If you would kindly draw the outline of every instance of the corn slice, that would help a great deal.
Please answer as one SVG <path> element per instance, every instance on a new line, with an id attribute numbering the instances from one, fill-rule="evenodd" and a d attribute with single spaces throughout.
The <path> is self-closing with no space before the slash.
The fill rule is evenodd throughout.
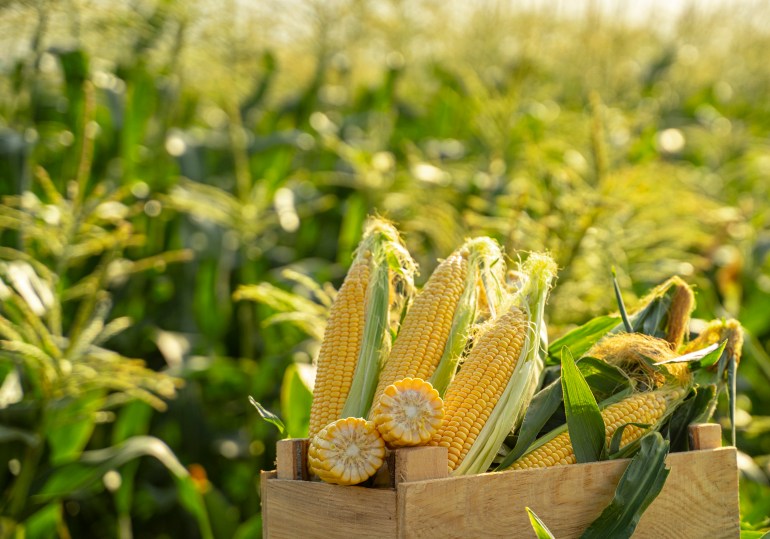
<path id="1" fill-rule="evenodd" d="M 443 409 L 443 403 L 437 391 L 430 383 L 418 378 L 406 378 L 386 387 L 373 409 L 372 419 L 381 435 L 389 447 L 403 447 L 423 445 L 428 443 L 440 425 L 444 414 Z"/>
<path id="2" fill-rule="evenodd" d="M 385 454 L 385 443 L 372 422 L 361 418 L 350 417 L 337 420 L 327 426 L 312 438 L 308 450 L 308 461 L 309 469 L 325 482 L 343 485 L 354 485 L 362 482 L 374 475 L 384 462 Z"/>

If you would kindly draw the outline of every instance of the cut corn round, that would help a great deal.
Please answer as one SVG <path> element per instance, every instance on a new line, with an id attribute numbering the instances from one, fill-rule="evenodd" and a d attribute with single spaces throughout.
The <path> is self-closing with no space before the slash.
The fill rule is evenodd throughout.
<path id="1" fill-rule="evenodd" d="M 384 462 L 385 452 L 385 443 L 372 422 L 359 418 L 345 418 L 332 422 L 311 439 L 308 451 L 308 463 L 310 470 L 325 482 L 343 485 L 354 485 L 362 482 L 374 475 Z"/>
<path id="2" fill-rule="evenodd" d="M 621 437 L 620 449 L 638 440 L 665 417 L 673 408 L 673 404 L 680 400 L 688 392 L 683 387 L 649 392 L 641 392 L 606 407 L 601 413 L 605 425 L 606 443 L 609 444 L 617 429 L 629 423 L 649 424 L 651 428 L 642 428 L 635 425 L 626 426 Z M 511 469 L 525 469 L 574 464 L 577 462 L 568 430 L 563 432 L 526 454 L 512 464 Z"/>
<path id="3" fill-rule="evenodd" d="M 391 447 L 402 447 L 423 445 L 428 443 L 440 425 L 443 417 L 443 402 L 439 396 L 438 392 L 430 383 L 418 378 L 407 378 L 390 385 L 385 388 L 373 410 L 372 419 L 385 442 Z"/>

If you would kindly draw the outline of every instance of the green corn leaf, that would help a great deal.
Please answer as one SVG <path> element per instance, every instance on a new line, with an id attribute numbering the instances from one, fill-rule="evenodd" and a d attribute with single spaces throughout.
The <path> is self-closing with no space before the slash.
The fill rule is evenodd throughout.
<path id="1" fill-rule="evenodd" d="M 661 491 L 670 471 L 665 466 L 665 459 L 669 450 L 669 443 L 656 431 L 641 440 L 639 452 L 632 460 L 621 478 L 612 501 L 601 514 L 588 528 L 580 538 L 585 539 L 603 539 L 609 537 L 631 537 L 643 513 Z"/>
<path id="2" fill-rule="evenodd" d="M 628 316 L 617 279 L 615 268 L 613 266 L 612 270 L 612 274 L 613 286 L 619 310 L 624 327 L 627 332 L 633 332 L 633 328 Z"/>
<path id="3" fill-rule="evenodd" d="M 568 351 L 562 355 L 562 387 L 568 428 L 576 459 L 578 463 L 592 462 L 600 460 L 604 449 L 605 441 L 605 428 L 598 405 L 585 379 Z"/>
<path id="4" fill-rule="evenodd" d="M 653 365 L 660 365 L 672 363 L 691 362 L 699 361 L 700 366 L 705 367 L 711 366 L 718 361 L 722 354 L 727 343 L 726 339 L 720 344 L 716 343 L 705 348 L 674 358 L 653 363 Z"/>
<path id="5" fill-rule="evenodd" d="M 176 486 L 180 504 L 194 516 L 198 524 L 201 535 L 204 539 L 213 538 L 207 511 L 201 495 L 188 473 L 167 445 L 159 439 L 148 436 L 135 436 L 117 445 L 103 449 L 83 452 L 79 460 L 55 468 L 48 474 L 42 487 L 36 490 L 32 497 L 32 502 L 46 502 L 71 496 L 75 493 L 100 487 L 104 474 L 111 470 L 115 470 L 136 459 L 145 456 L 150 456 L 158 460 L 171 474 Z"/>
<path id="6" fill-rule="evenodd" d="M 303 369 L 311 367 L 307 364 L 290 364 L 284 373 L 281 391 L 281 408 L 285 423 L 288 437 L 293 438 L 307 437 L 309 426 L 310 410 L 312 399 L 312 392 L 303 376 Z"/>
<path id="7" fill-rule="evenodd" d="M 706 386 L 699 386 L 694 389 L 692 394 L 673 412 L 668 425 L 668 433 L 667 437 L 670 441 L 671 451 L 685 451 L 689 449 L 688 444 L 688 426 L 691 424 L 706 421 L 710 415 L 710 410 L 713 402 L 716 396 L 716 385 L 711 384 Z"/>
<path id="8" fill-rule="evenodd" d="M 628 377 L 621 369 L 606 362 L 592 357 L 583 357 L 576 364 L 585 378 L 591 390 L 598 400 L 602 401 L 610 397 L 619 391 L 632 387 L 632 382 Z"/>
<path id="9" fill-rule="evenodd" d="M 249 396 L 249 401 L 257 410 L 262 419 L 275 426 L 279 431 L 282 435 L 286 433 L 286 428 L 284 424 L 278 416 L 268 410 L 251 396 Z"/>
<path id="10" fill-rule="evenodd" d="M 536 535 L 537 539 L 555 539 L 555 537 L 552 533 L 538 516 L 528 507 L 525 507 L 527 512 L 533 529 Z"/>
<path id="11" fill-rule="evenodd" d="M 641 423 L 631 422 L 622 425 L 616 430 L 611 439 L 608 450 L 608 454 L 611 459 L 613 456 L 620 452 L 620 445 L 622 440 L 622 436 L 625 429 L 630 426 L 634 426 L 645 429 L 646 429 L 652 426 L 646 423 Z"/>
<path id="12" fill-rule="evenodd" d="M 564 347 L 568 348 L 573 357 L 580 357 L 587 351 L 602 337 L 616 326 L 621 319 L 617 316 L 600 316 L 569 332 L 552 343 L 549 347 L 548 352 L 550 360 L 555 363 L 558 363 L 561 356 L 561 351 Z"/>

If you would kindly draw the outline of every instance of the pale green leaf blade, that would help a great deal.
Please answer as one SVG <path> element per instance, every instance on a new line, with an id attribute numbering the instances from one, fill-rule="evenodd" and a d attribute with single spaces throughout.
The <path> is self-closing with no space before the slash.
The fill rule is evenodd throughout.
<path id="1" fill-rule="evenodd" d="M 562 387 L 568 428 L 575 455 L 578 463 L 593 462 L 599 460 L 603 452 L 605 440 L 605 428 L 598 405 L 586 381 L 568 351 L 562 355 Z"/>

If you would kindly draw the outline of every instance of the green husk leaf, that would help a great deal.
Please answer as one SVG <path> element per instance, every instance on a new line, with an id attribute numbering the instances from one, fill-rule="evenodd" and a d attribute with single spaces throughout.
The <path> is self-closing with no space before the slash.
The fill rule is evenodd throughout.
<path id="1" fill-rule="evenodd" d="M 484 289 L 488 304 L 493 317 L 499 308 L 502 298 L 502 253 L 496 242 L 488 237 L 480 237 L 467 240 L 459 250 L 468 252 L 468 272 L 463 291 L 454 314 L 450 331 L 442 356 L 436 369 L 428 381 L 443 396 L 456 371 L 458 363 L 467 344 L 472 328 L 478 317 L 479 282 Z"/>
<path id="2" fill-rule="evenodd" d="M 528 448 L 535 440 L 538 434 L 550 417 L 554 414 L 561 404 L 562 400 L 562 393 L 561 380 L 557 379 L 534 396 L 527 410 L 521 425 L 516 443 L 514 447 L 498 466 L 496 470 L 503 470 L 509 467 L 519 458 L 526 453 Z"/>
<path id="3" fill-rule="evenodd" d="M 573 357 L 580 357 L 587 351 L 606 334 L 611 330 L 617 326 L 620 319 L 618 316 L 610 316 L 609 315 L 595 318 L 573 330 L 556 340 L 551 344 L 548 350 L 550 361 L 557 364 L 560 360 L 562 348 L 568 348 Z"/>
<path id="4" fill-rule="evenodd" d="M 618 367 L 596 358 L 586 356 L 577 361 L 577 365 L 587 382 L 592 392 L 597 398 L 597 400 L 602 401 L 610 397 L 621 390 L 633 387 L 632 380 Z"/>
<path id="5" fill-rule="evenodd" d="M 612 278 L 614 291 L 619 310 L 624 327 L 627 332 L 633 332 L 633 329 L 628 317 L 628 316 L 617 279 L 615 268 L 613 266 L 612 271 Z"/>
<path id="6" fill-rule="evenodd" d="M 616 454 L 620 452 L 620 444 L 622 441 L 622 436 L 625 429 L 630 426 L 634 426 L 645 429 L 651 427 L 652 425 L 644 423 L 631 422 L 622 425 L 616 430 L 611 439 L 608 450 L 608 455 L 612 458 Z"/>
<path id="7" fill-rule="evenodd" d="M 525 507 L 528 514 L 531 525 L 536 535 L 537 539 L 555 539 L 555 537 L 552 533 L 538 516 L 529 508 L 529 507 Z"/>
<path id="8" fill-rule="evenodd" d="M 703 422 L 709 418 L 712 402 L 716 396 L 716 385 L 712 384 L 707 386 L 701 386 L 694 388 L 692 393 L 673 413 L 669 422 L 667 438 L 670 440 L 671 451 L 684 451 L 689 450 L 688 435 L 688 426 L 693 423 Z"/>
<path id="9" fill-rule="evenodd" d="M 582 463 L 598 461 L 601 457 L 604 449 L 605 437 L 605 428 L 599 408 L 593 395 L 586 381 L 569 352 L 562 353 L 562 386 L 568 430 L 577 462 Z"/>
<path id="10" fill-rule="evenodd" d="M 716 343 L 700 350 L 688 353 L 678 357 L 653 363 L 653 365 L 662 365 L 671 363 L 692 362 L 698 361 L 701 367 L 711 366 L 718 361 L 726 345 L 727 341 L 725 340 L 720 344 Z"/>
<path id="11" fill-rule="evenodd" d="M 585 539 L 603 539 L 607 537 L 631 537 L 643 513 L 661 491 L 670 471 L 665 466 L 665 459 L 669 450 L 669 443 L 656 431 L 642 438 L 639 453 L 634 457 L 621 478 L 612 501 L 601 514 L 588 528 L 580 538 Z"/>
<path id="12" fill-rule="evenodd" d="M 285 434 L 286 430 L 285 426 L 281 420 L 277 415 L 273 413 L 268 410 L 251 396 L 248 397 L 250 403 L 254 406 L 262 419 L 276 427 L 282 435 Z"/>
<path id="13" fill-rule="evenodd" d="M 366 417 L 374 396 L 382 361 L 387 353 L 386 342 L 389 314 L 389 293 L 390 271 L 388 266 L 380 264 L 375 264 L 373 274 L 370 279 L 370 285 L 367 294 L 368 301 L 367 312 L 361 349 L 349 393 L 340 417 Z"/>

